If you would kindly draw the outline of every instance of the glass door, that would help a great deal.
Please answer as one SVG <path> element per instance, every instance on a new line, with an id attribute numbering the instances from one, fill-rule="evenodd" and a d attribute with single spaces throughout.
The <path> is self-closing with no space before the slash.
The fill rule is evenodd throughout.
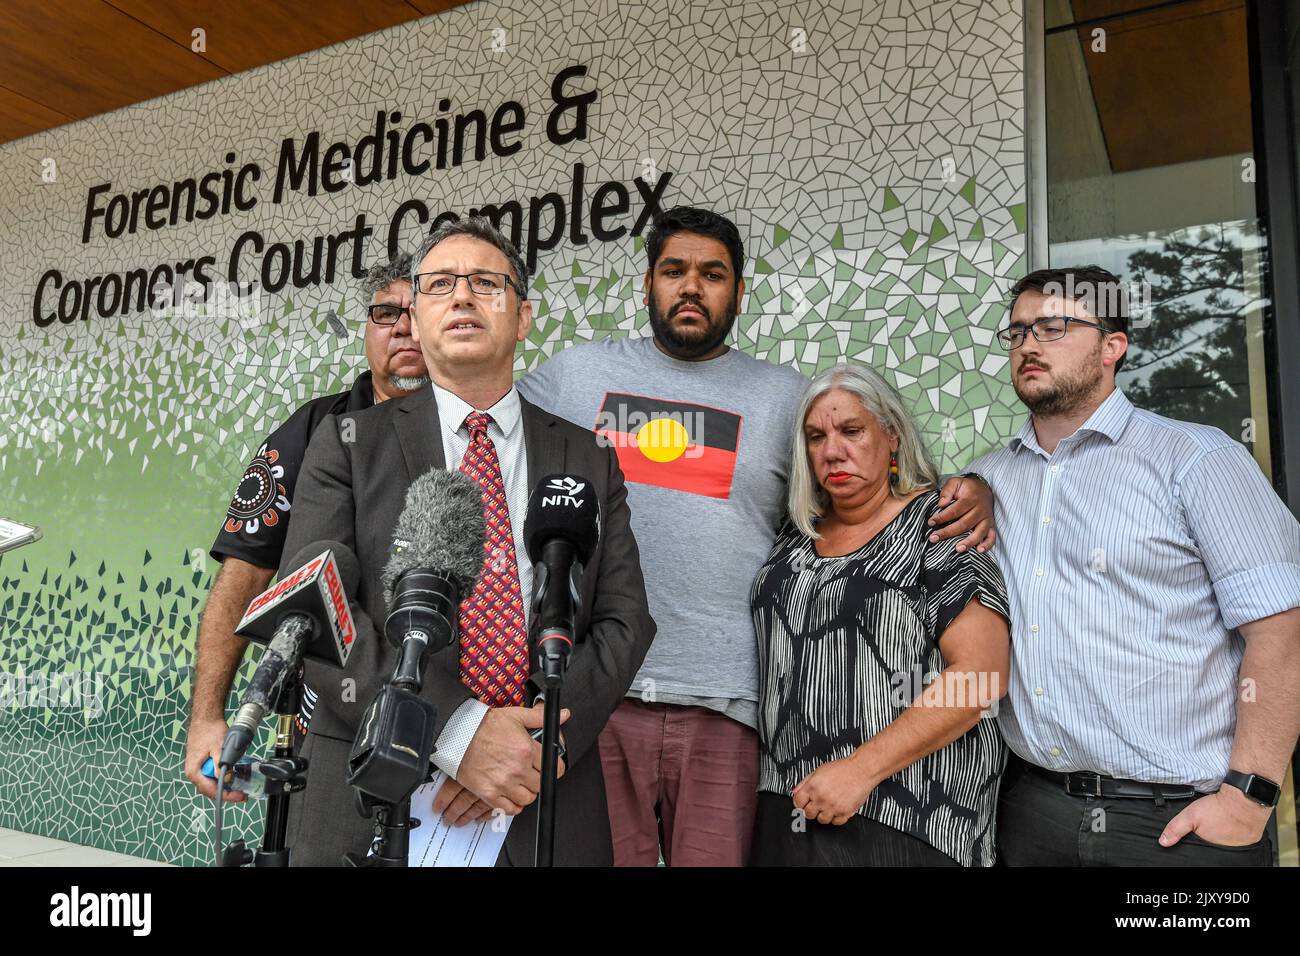
<path id="1" fill-rule="evenodd" d="M 1028 44 L 1042 44 L 1027 55 L 1031 195 L 1045 208 L 1031 210 L 1033 267 L 1098 263 L 1135 288 L 1128 357 L 1116 383 L 1137 406 L 1174 418 L 1214 425 L 1242 444 L 1273 481 L 1273 389 L 1278 373 L 1272 341 L 1273 308 L 1268 296 L 1270 242 L 1256 203 L 1258 178 L 1247 0 L 1044 0 L 1030 12 Z M 1294 774 L 1287 774 L 1276 839 L 1281 865 L 1298 865 Z M 1300 77 L 1300 52 L 1291 46 L 1292 82 Z M 1300 85 L 1292 86 L 1292 104 L 1300 101 Z"/>

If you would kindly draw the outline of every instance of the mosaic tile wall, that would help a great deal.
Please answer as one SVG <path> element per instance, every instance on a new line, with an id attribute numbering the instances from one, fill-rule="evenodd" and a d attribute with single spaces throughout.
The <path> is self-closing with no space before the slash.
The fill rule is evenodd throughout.
<path id="1" fill-rule="evenodd" d="M 195 629 L 215 567 L 205 555 L 244 463 L 272 426 L 311 396 L 343 387 L 364 364 L 358 296 L 349 279 L 268 296 L 258 321 L 130 314 L 36 327 L 32 317 L 37 281 L 52 266 L 72 280 L 213 254 L 218 275 L 238 234 L 260 228 L 269 244 L 340 231 L 364 214 L 375 231 L 364 247 L 365 263 L 384 255 L 389 219 L 405 200 L 422 199 L 434 214 L 555 191 L 569 199 L 578 162 L 589 184 L 618 180 L 632 193 L 626 226 L 642 211 L 633 180 L 671 174 L 663 202 L 705 204 L 733 215 L 747 241 L 750 294 L 733 343 L 752 354 L 812 372 L 850 356 L 887 371 L 909 400 L 946 471 L 957 468 L 1014 433 L 1020 416 L 994 339 L 1007 279 L 1023 269 L 1025 245 L 1021 4 L 1014 0 L 803 2 L 483 2 L 0 147 L 0 514 L 42 524 L 46 539 L 0 559 L 0 778 L 0 825 L 188 865 L 208 862 L 208 808 L 180 774 Z M 252 211 L 81 243 L 88 189 L 106 181 L 119 193 L 221 169 L 228 151 L 273 173 L 281 139 L 320 129 L 322 143 L 359 140 L 385 109 L 432 122 L 445 96 L 454 111 L 518 101 L 528 115 L 518 154 L 310 197 L 302 190 L 273 205 L 267 180 Z M 540 318 L 517 363 L 520 372 L 573 341 L 648 331 L 640 300 L 641 240 L 627 234 L 612 242 L 562 243 L 539 255 L 532 296 Z M 586 137 L 557 147 L 543 135 L 553 77 L 573 63 L 588 67 L 572 89 L 597 92 Z M 227 813 L 228 838 L 259 833 L 258 807 Z M 420 226 L 410 218 L 398 238 L 413 246 Z"/>

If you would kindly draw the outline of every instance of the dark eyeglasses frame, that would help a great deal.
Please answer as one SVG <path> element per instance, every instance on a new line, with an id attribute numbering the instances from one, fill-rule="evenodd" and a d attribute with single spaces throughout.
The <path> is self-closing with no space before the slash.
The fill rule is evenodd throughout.
<path id="1" fill-rule="evenodd" d="M 1016 324 L 997 331 L 996 336 L 1004 351 L 1012 351 L 1024 344 L 1026 334 L 1031 332 L 1036 340 L 1041 343 L 1059 340 L 1067 335 L 1071 323 L 1097 329 L 1106 335 L 1119 331 L 1103 325 L 1070 316 L 1043 316 L 1027 326 Z M 1056 335 L 1046 338 L 1039 332 L 1039 326 L 1045 322 L 1057 322 L 1062 320 L 1065 325 L 1060 335 Z M 1004 337 L 1018 332 L 1018 340 L 1013 344 L 1007 344 Z"/>
<path id="2" fill-rule="evenodd" d="M 509 275 L 505 273 L 486 271 L 478 271 L 467 274 L 460 274 L 443 271 L 432 271 L 424 273 L 418 273 L 413 276 L 413 291 L 415 295 L 423 294 L 438 297 L 445 297 L 453 294 L 461 278 L 465 279 L 472 294 L 480 296 L 499 296 L 505 293 L 505 286 L 513 288 L 519 296 L 523 298 L 523 292 Z M 453 286 L 445 292 L 421 292 L 420 286 L 422 277 L 427 275 L 437 275 L 454 277 Z M 504 286 L 499 290 L 488 293 L 482 293 L 475 290 L 471 281 L 471 276 L 496 276 L 503 280 Z"/>
<path id="3" fill-rule="evenodd" d="M 412 307 L 408 306 L 397 306 L 391 303 L 378 303 L 367 306 L 367 313 L 369 320 L 380 326 L 386 327 L 396 325 L 401 318 L 401 313 L 405 312 L 408 318 L 414 321 L 414 317 Z M 378 309 L 398 309 L 398 316 L 391 322 L 386 322 L 380 321 L 375 318 L 375 311 Z"/>

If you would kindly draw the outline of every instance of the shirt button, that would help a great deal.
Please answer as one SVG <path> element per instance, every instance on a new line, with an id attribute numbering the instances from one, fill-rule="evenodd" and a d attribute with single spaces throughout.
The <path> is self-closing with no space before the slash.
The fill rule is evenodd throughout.
<path id="1" fill-rule="evenodd" d="M 1059 747 L 1052 747 L 1050 751 L 1051 755 L 1055 757 L 1059 757 L 1061 752 Z"/>
<path id="2" fill-rule="evenodd" d="M 1035 571 L 1036 576 L 1040 576 L 1041 577 L 1044 573 L 1044 569 L 1038 567 Z"/>
<path id="3" fill-rule="evenodd" d="M 1052 519 L 1048 516 L 1044 516 L 1042 520 L 1044 524 L 1050 524 L 1051 520 Z"/>
<path id="4" fill-rule="evenodd" d="M 1057 473 L 1059 470 L 1059 465 L 1055 464 L 1050 466 L 1050 470 L 1054 473 Z"/>
<path id="5" fill-rule="evenodd" d="M 1042 687 L 1037 687 L 1034 692 L 1038 696 L 1042 696 L 1044 692 Z"/>
<path id="6" fill-rule="evenodd" d="M 1033 624 L 1030 628 L 1031 632 L 1038 633 L 1040 628 L 1038 624 Z"/>

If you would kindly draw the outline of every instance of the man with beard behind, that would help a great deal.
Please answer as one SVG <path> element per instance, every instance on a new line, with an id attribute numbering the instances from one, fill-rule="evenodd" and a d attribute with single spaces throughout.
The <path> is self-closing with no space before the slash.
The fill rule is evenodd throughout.
<path id="1" fill-rule="evenodd" d="M 997 720 L 1015 756 L 1002 784 L 998 820 L 999 852 L 1009 866 L 1269 866 L 1274 856 L 1265 830 L 1300 729 L 1300 528 L 1244 447 L 1217 428 L 1169 419 L 1132 406 L 1114 382 L 1127 350 L 1128 322 L 1117 276 L 1095 266 L 1033 272 L 1013 287 L 1010 324 L 997 337 L 1009 354 L 1013 387 L 1031 416 L 1010 444 L 973 464 L 996 488 L 997 560 L 1007 584 L 1013 625 L 1010 686 Z"/>
<path id="2" fill-rule="evenodd" d="M 759 360 L 726 345 L 745 291 L 741 235 L 729 219 L 708 210 L 680 206 L 660 215 L 647 236 L 646 296 L 653 337 L 611 339 L 577 345 L 559 353 L 518 382 L 521 394 L 552 413 L 593 430 L 615 447 L 625 479 L 656 637 L 623 703 L 613 712 L 599 740 L 617 866 L 655 866 L 661 850 L 667 865 L 742 866 L 748 859 L 756 806 L 759 763 L 757 646 L 750 612 L 749 591 L 783 521 L 794 420 L 807 380 L 798 371 Z M 934 515 L 943 539 L 975 529 L 959 548 L 992 546 L 992 496 L 979 482 L 951 479 L 942 491 L 951 504 Z"/>

